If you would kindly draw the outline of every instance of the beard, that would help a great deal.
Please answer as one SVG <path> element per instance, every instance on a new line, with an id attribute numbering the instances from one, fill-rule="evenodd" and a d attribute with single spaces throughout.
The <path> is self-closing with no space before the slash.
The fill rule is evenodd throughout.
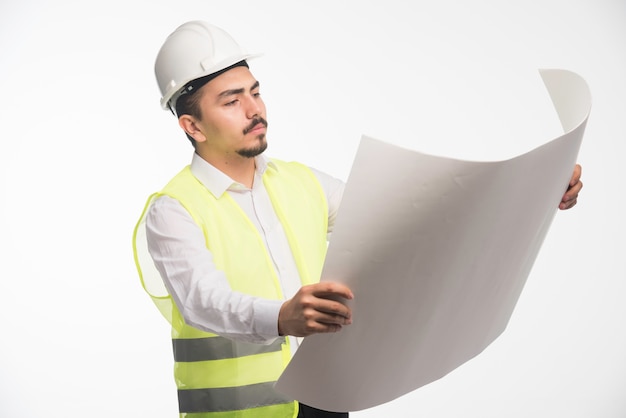
<path id="1" fill-rule="evenodd" d="M 259 143 L 255 146 L 247 148 L 243 148 L 236 151 L 238 155 L 247 158 L 253 158 L 259 155 L 264 152 L 267 148 L 267 142 L 264 134 L 257 136 L 258 142 Z"/>
<path id="2" fill-rule="evenodd" d="M 266 134 L 261 134 L 257 136 L 258 144 L 255 146 L 247 148 L 243 148 L 236 151 L 238 155 L 247 158 L 253 158 L 259 155 L 266 150 L 267 146 Z M 266 120 L 260 116 L 253 119 L 247 127 L 243 131 L 244 136 L 253 129 L 259 124 L 260 124 L 267 128 L 268 124 Z"/>

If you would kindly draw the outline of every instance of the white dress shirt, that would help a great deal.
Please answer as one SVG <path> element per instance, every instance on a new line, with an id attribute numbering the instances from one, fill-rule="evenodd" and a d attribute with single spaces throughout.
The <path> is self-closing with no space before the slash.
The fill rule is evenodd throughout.
<path id="1" fill-rule="evenodd" d="M 194 327 L 229 338 L 256 343 L 269 344 L 278 337 L 278 314 L 283 301 L 269 300 L 232 291 L 224 272 L 217 269 L 210 251 L 206 248 L 204 235 L 187 211 L 176 200 L 163 195 L 153 202 L 146 216 L 146 229 L 149 251 L 165 285 L 186 322 Z M 285 298 L 290 299 L 301 286 L 300 277 L 283 228 L 274 210 L 261 178 L 270 161 L 262 155 L 256 157 L 256 168 L 252 189 L 248 188 L 232 179 L 194 153 L 191 164 L 191 172 L 217 197 L 227 192 L 243 210 L 257 229 L 270 255 L 279 278 Z M 344 188 L 344 182 L 312 168 L 326 195 L 328 203 L 328 234 L 332 231 Z M 292 338 L 292 349 L 297 349 L 297 342 Z M 243 263 L 247 254 L 241 254 Z"/>

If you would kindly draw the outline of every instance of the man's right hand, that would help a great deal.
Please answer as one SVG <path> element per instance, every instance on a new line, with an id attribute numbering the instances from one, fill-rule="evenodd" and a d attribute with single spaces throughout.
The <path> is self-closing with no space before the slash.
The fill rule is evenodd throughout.
<path id="1" fill-rule="evenodd" d="M 312 285 L 304 286 L 290 299 L 285 302 L 281 307 L 278 320 L 278 331 L 281 336 L 287 335 L 302 337 L 317 333 L 338 332 L 345 325 L 352 324 L 351 309 L 340 300 L 348 300 L 353 299 L 353 295 L 349 288 L 342 284 L 330 282 L 322 282 Z"/>

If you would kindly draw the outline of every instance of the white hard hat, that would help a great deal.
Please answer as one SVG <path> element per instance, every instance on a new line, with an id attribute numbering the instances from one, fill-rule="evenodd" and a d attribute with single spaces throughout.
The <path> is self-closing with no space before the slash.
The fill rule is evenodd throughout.
<path id="1" fill-rule="evenodd" d="M 175 95 L 190 81 L 215 73 L 241 61 L 256 57 L 260 54 L 250 54 L 243 50 L 231 36 L 221 28 L 202 21 L 190 21 L 180 26 L 166 39 L 157 56 L 155 64 L 155 73 L 161 94 L 161 105 L 163 109 L 174 108 L 176 99 Z"/>

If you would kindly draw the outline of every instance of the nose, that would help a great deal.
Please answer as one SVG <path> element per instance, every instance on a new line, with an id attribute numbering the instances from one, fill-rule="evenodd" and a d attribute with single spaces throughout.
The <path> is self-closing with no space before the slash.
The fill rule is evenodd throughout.
<path id="1" fill-rule="evenodd" d="M 262 112 L 262 107 L 261 103 L 259 103 L 261 99 L 253 96 L 248 96 L 246 102 L 246 116 L 250 119 L 260 115 Z"/>

